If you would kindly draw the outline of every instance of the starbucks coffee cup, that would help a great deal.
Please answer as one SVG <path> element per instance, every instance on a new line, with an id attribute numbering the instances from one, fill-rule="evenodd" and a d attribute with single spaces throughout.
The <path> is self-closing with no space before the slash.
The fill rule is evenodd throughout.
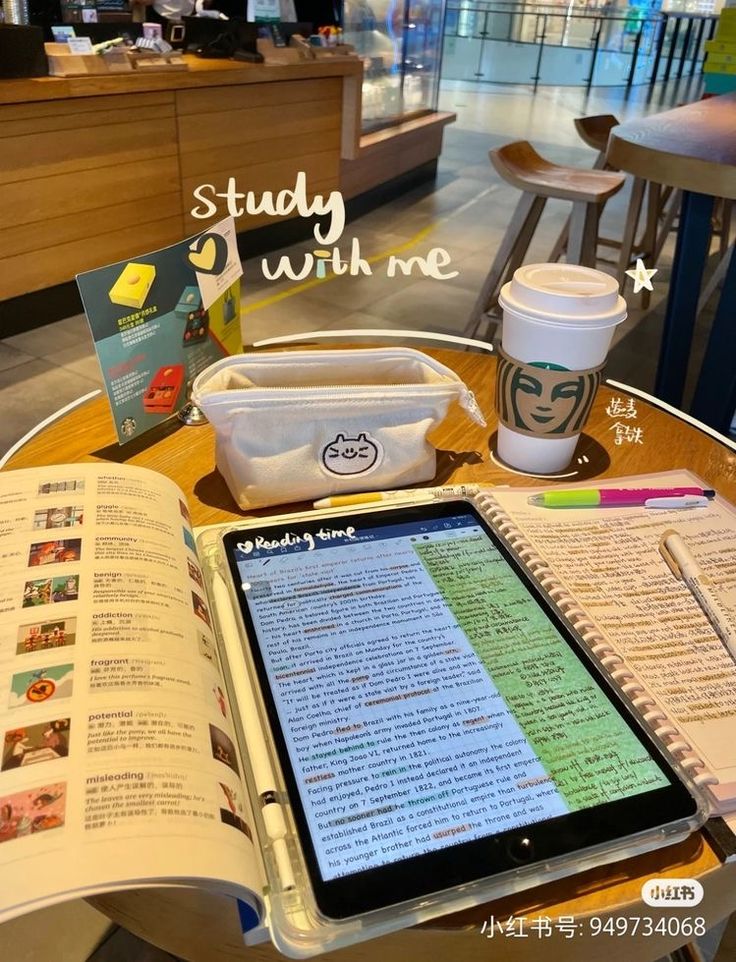
<path id="1" fill-rule="evenodd" d="M 503 312 L 502 341 L 497 373 L 496 407 L 499 419 L 498 454 L 509 465 L 532 474 L 548 474 L 560 471 L 569 465 L 594 399 L 615 327 L 627 317 L 626 304 L 613 277 L 591 268 L 565 264 L 534 264 L 520 267 L 502 289 L 499 299 Z"/>

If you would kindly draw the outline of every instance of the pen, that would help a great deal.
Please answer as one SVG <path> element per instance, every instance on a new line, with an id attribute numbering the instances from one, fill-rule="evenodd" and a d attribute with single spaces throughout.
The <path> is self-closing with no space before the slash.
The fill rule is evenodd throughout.
<path id="1" fill-rule="evenodd" d="M 669 529 L 662 533 L 659 544 L 659 550 L 668 566 L 676 577 L 684 581 L 719 637 L 732 657 L 736 661 L 736 633 L 730 622 L 730 616 L 710 588 L 711 581 L 703 572 L 682 538 L 675 530 Z"/>
<path id="2" fill-rule="evenodd" d="M 716 496 L 714 490 L 695 487 L 675 487 L 673 488 L 663 488 L 619 489 L 613 488 L 554 490 L 530 496 L 527 500 L 529 504 L 548 508 L 609 507 L 643 506 L 648 501 L 655 499 L 690 496 L 703 497 L 710 499 Z"/>
<path id="3" fill-rule="evenodd" d="M 423 489 L 393 490 L 374 492 L 367 492 L 348 495 L 327 497 L 314 502 L 314 508 L 340 507 L 364 503 L 371 503 L 385 501 L 406 501 L 430 498 L 437 499 L 474 496 L 482 489 L 480 484 L 460 484 Z"/>
<path id="4" fill-rule="evenodd" d="M 287 890 L 296 887 L 286 842 L 287 828 L 283 813 L 282 806 L 278 803 L 275 782 L 251 686 L 244 671 L 233 670 L 231 676 L 239 708 L 244 717 L 244 727 L 246 732 L 249 757 L 259 799 L 265 828 L 272 845 L 277 869 L 283 888 Z M 222 576 L 216 572 L 213 577 L 214 602 L 222 640 L 228 656 L 228 663 L 233 666 L 241 662 L 240 637 L 233 613 L 229 594 Z"/>

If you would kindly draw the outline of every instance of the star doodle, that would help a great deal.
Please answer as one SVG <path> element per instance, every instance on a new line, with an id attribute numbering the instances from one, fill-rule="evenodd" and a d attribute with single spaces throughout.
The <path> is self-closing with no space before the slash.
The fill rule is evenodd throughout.
<path id="1" fill-rule="evenodd" d="M 653 285 L 651 281 L 652 276 L 657 273 L 657 269 L 647 269 L 641 259 L 637 257 L 635 269 L 626 270 L 625 274 L 634 280 L 634 294 L 638 293 L 642 288 L 653 291 Z"/>

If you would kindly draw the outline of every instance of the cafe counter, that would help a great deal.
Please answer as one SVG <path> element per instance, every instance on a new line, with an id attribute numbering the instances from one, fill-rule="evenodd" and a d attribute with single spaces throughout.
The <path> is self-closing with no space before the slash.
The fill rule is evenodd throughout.
<path id="1" fill-rule="evenodd" d="M 203 211 L 193 192 L 202 185 L 214 185 L 208 195 L 225 191 L 232 177 L 241 192 L 293 189 L 298 172 L 305 172 L 308 196 L 341 190 L 347 200 L 435 161 L 441 150 L 443 128 L 454 115 L 433 113 L 366 136 L 361 136 L 361 61 L 349 58 L 285 65 L 261 65 L 186 57 L 190 70 L 144 74 L 130 73 L 59 78 L 49 77 L 0 81 L 0 302 L 69 281 L 78 273 L 178 241 L 228 214 L 226 200 L 219 199 L 217 212 L 207 219 L 194 218 L 191 210 Z M 241 216 L 237 223 L 239 234 L 274 222 L 267 214 Z"/>

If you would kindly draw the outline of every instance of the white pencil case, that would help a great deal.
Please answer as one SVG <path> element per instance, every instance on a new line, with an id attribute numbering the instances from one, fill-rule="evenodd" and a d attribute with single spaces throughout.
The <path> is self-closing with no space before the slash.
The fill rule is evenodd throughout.
<path id="1" fill-rule="evenodd" d="M 452 370 L 415 349 L 398 348 L 280 352 L 245 354 L 222 359 L 201 372 L 193 383 L 192 401 L 203 410 L 216 432 L 216 463 L 240 508 L 246 509 L 359 491 L 402 487 L 433 478 L 436 470 L 436 451 L 427 440 L 427 433 L 444 419 L 451 401 L 456 399 L 475 423 L 486 425 L 471 391 Z"/>

